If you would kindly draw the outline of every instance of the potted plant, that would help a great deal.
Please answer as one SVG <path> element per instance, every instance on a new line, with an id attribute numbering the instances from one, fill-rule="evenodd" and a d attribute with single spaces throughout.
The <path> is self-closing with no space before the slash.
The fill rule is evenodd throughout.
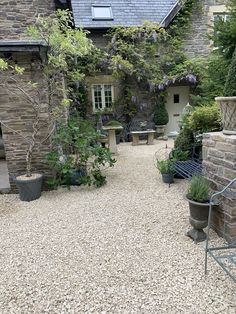
<path id="1" fill-rule="evenodd" d="M 223 133 L 227 135 L 236 135 L 236 50 L 235 50 L 233 55 L 228 74 L 224 89 L 224 97 L 216 97 L 215 100 L 219 103 L 222 115 L 223 125 Z"/>
<path id="2" fill-rule="evenodd" d="M 164 183 L 168 183 L 169 184 L 174 182 L 174 171 L 173 162 L 169 159 L 165 160 L 157 160 L 157 168 L 160 172 L 162 175 L 162 179 Z"/>
<path id="3" fill-rule="evenodd" d="M 120 144 L 121 135 L 122 129 L 121 130 L 122 125 L 119 121 L 115 120 L 111 120 L 104 126 L 117 127 L 121 129 L 117 129 L 116 132 L 116 144 Z"/>
<path id="4" fill-rule="evenodd" d="M 153 120 L 156 126 L 157 137 L 158 136 L 163 136 L 165 132 L 165 127 L 168 122 L 169 122 L 169 118 L 168 113 L 165 106 L 164 97 L 159 97 L 159 100 L 156 107 Z"/>
<path id="5" fill-rule="evenodd" d="M 187 192 L 186 198 L 189 203 L 190 215 L 189 221 L 193 228 L 187 232 L 187 236 L 191 237 L 195 243 L 203 241 L 207 238 L 203 228 L 207 227 L 209 210 L 209 196 L 210 188 L 209 183 L 205 177 L 201 176 L 193 176 L 190 182 L 190 185 Z"/>
<path id="6" fill-rule="evenodd" d="M 27 86 L 21 77 L 24 72 L 24 69 L 17 66 L 10 65 L 4 60 L 0 58 L 0 67 L 1 71 L 10 70 L 3 78 L 1 85 L 12 94 L 16 93 L 16 91 L 21 93 L 25 100 L 29 105 L 29 109 L 32 113 L 32 124 L 27 131 L 28 135 L 24 135 L 23 132 L 11 129 L 5 121 L 1 121 L 2 126 L 16 134 L 22 138 L 26 144 L 24 154 L 25 152 L 25 158 L 26 170 L 24 174 L 15 177 L 14 181 L 19 191 L 20 200 L 25 201 L 30 201 L 38 199 L 41 195 L 41 191 L 43 179 L 43 175 L 40 173 L 33 173 L 32 168 L 32 159 L 35 148 L 41 144 L 46 138 L 42 139 L 42 134 L 40 137 L 40 130 L 43 128 L 50 128 L 50 126 L 46 124 L 43 118 L 43 114 L 45 113 L 45 105 L 41 103 L 39 96 L 38 98 L 39 91 L 36 91 L 37 85 L 36 83 L 27 82 Z M 11 75 L 11 70 L 15 74 Z M 30 91 L 27 89 L 30 87 Z"/>
<path id="7" fill-rule="evenodd" d="M 32 172 L 32 161 L 33 153 L 40 149 L 40 145 L 44 142 L 49 142 L 58 122 L 63 121 L 66 123 L 69 111 L 68 108 L 71 101 L 68 97 L 69 91 L 65 82 L 67 80 L 70 86 L 80 81 L 82 76 L 81 70 L 77 63 L 77 58 L 87 57 L 93 49 L 91 41 L 86 37 L 86 33 L 82 30 L 72 28 L 72 16 L 70 12 L 65 10 L 58 10 L 53 16 L 43 17 L 39 16 L 34 24 L 28 30 L 29 36 L 38 42 L 43 46 L 38 55 L 39 59 L 36 61 L 37 52 L 32 60 L 30 60 L 26 69 L 28 72 L 31 67 L 35 70 L 22 76 L 25 69 L 19 66 L 12 60 L 6 61 L 0 58 L 0 70 L 6 72 L 1 77 L 1 85 L 14 94 L 21 93 L 25 99 L 27 106 L 27 110 L 24 114 L 31 117 L 26 119 L 27 128 L 21 132 L 17 130 L 13 130 L 8 126 L 6 121 L 1 121 L 2 125 L 23 138 L 27 145 L 26 150 L 21 152 L 26 154 L 26 174 L 16 177 L 15 181 L 20 193 L 20 200 L 29 201 L 39 198 L 41 194 L 42 178 L 42 174 Z M 40 71 L 40 75 L 36 81 L 31 82 L 30 79 L 34 72 Z M 46 133 L 46 137 L 42 138 L 42 133 Z M 29 76 L 29 81 L 25 79 Z M 48 143 L 48 148 L 50 147 L 50 143 Z"/>
<path id="8" fill-rule="evenodd" d="M 48 161 L 50 166 L 56 171 L 56 177 L 48 182 L 51 187 L 56 187 L 60 185 L 63 185 L 69 188 L 72 185 L 95 185 L 96 187 L 100 187 L 106 183 L 106 178 L 102 173 L 102 167 L 107 166 L 114 166 L 115 160 L 109 150 L 97 144 L 100 134 L 93 127 L 90 122 L 85 120 L 78 116 L 69 119 L 68 123 L 59 125 L 55 134 L 52 140 L 52 150 L 48 155 Z"/>

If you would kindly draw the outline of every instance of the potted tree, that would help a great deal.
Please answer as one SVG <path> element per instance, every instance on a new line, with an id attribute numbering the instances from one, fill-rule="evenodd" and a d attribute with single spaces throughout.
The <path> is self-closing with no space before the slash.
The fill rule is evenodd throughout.
<path id="1" fill-rule="evenodd" d="M 43 175 L 39 173 L 33 173 L 32 168 L 32 158 L 33 154 L 45 140 L 46 141 L 50 139 L 56 128 L 56 124 L 60 121 L 67 122 L 68 114 L 68 108 L 70 101 L 67 96 L 69 91 L 66 87 L 65 80 L 71 84 L 79 81 L 83 76 L 78 65 L 78 59 L 89 55 L 93 47 L 91 41 L 86 37 L 86 33 L 82 30 L 72 28 L 72 14 L 68 11 L 57 10 L 56 15 L 45 17 L 39 16 L 34 25 L 29 28 L 29 36 L 42 44 L 45 49 L 41 51 L 39 61 L 36 62 L 37 72 L 40 67 L 42 78 L 36 82 L 27 81 L 24 75 L 24 68 L 18 66 L 12 61 L 7 62 L 0 58 L 0 70 L 5 73 L 2 75 L 0 84 L 14 94 L 21 93 L 25 99 L 28 106 L 27 109 L 32 116 L 30 125 L 27 130 L 27 135 L 25 136 L 25 130 L 21 131 L 11 129 L 8 125 L 6 121 L 0 121 L 3 126 L 22 137 L 27 145 L 25 152 L 26 168 L 25 174 L 16 177 L 15 182 L 18 187 L 21 201 L 29 201 L 40 198 Z M 41 130 L 45 129 L 46 137 L 42 138 Z M 29 60 L 29 65 L 34 66 L 35 61 L 33 60 L 31 65 Z"/>
<path id="2" fill-rule="evenodd" d="M 174 171 L 173 162 L 169 159 L 165 160 L 157 160 L 157 168 L 160 172 L 162 175 L 162 179 L 164 183 L 168 183 L 169 184 L 174 182 Z"/>
<path id="3" fill-rule="evenodd" d="M 209 210 L 209 194 L 210 188 L 209 183 L 205 177 L 201 176 L 193 176 L 190 182 L 190 185 L 187 192 L 186 198 L 189 203 L 190 215 L 189 221 L 193 228 L 187 232 L 187 236 L 191 237 L 195 243 L 203 241 L 207 238 L 203 228 L 207 227 Z"/>
<path id="4" fill-rule="evenodd" d="M 165 127 L 168 122 L 169 122 L 169 118 L 168 113 L 165 106 L 164 97 L 162 96 L 161 98 L 160 96 L 154 114 L 153 122 L 154 121 L 156 128 L 157 136 L 163 136 L 165 132 Z"/>
<path id="5" fill-rule="evenodd" d="M 236 135 L 236 49 L 235 49 L 229 69 L 228 75 L 227 78 L 224 89 L 224 97 L 216 97 L 215 100 L 219 103 L 222 115 L 223 125 L 223 133 L 227 135 Z"/>

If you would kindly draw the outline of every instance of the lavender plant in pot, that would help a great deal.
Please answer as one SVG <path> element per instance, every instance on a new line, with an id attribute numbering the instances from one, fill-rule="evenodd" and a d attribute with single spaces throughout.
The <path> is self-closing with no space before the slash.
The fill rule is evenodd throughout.
<path id="1" fill-rule="evenodd" d="M 174 182 L 174 171 L 173 162 L 169 159 L 165 160 L 157 160 L 157 168 L 160 172 L 162 175 L 162 179 L 164 183 L 168 183 L 169 184 Z"/>
<path id="2" fill-rule="evenodd" d="M 189 207 L 190 213 L 189 221 L 193 228 L 187 232 L 187 236 L 191 237 L 195 243 L 203 241 L 207 238 L 203 228 L 207 227 L 209 210 L 209 192 L 210 190 L 209 183 L 205 177 L 201 176 L 193 176 L 190 182 L 190 185 L 187 192 L 186 199 L 189 203 Z"/>

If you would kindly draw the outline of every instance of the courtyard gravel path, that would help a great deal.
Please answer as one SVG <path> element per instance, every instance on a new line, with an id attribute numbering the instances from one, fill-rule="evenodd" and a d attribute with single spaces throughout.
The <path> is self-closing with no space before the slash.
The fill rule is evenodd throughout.
<path id="1" fill-rule="evenodd" d="M 214 262 L 209 260 L 209 276 L 204 276 L 204 243 L 196 245 L 184 234 L 189 229 L 188 214 L 188 205 L 183 197 L 187 187 L 187 181 L 179 180 L 170 187 L 161 182 L 161 178 L 153 164 L 153 154 L 167 143 L 157 142 L 152 146 L 141 145 L 133 147 L 128 143 L 120 145 L 118 160 L 114 168 L 106 170 L 108 183 L 100 189 L 80 187 L 69 191 L 62 189 L 51 192 L 45 192 L 39 200 L 28 203 L 19 202 L 17 195 L 0 195 L 0 313 L 151 313 L 225 313 L 236 314 L 236 286 Z M 218 241 L 216 235 L 212 234 L 214 241 Z"/>

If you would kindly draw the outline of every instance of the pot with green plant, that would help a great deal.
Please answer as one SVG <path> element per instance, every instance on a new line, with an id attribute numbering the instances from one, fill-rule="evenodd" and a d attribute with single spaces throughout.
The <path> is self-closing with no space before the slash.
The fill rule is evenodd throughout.
<path id="1" fill-rule="evenodd" d="M 89 121 L 85 120 L 78 116 L 74 116 L 69 119 L 67 124 L 62 124 L 57 127 L 57 131 L 52 140 L 52 149 L 48 156 L 49 165 L 53 168 L 56 173 L 55 178 L 47 183 L 52 187 L 65 186 L 69 189 L 71 185 L 93 185 L 97 187 L 100 187 L 106 183 L 106 178 L 101 171 L 106 167 L 112 167 L 116 160 L 112 157 L 112 153 L 106 148 L 100 146 L 98 142 L 100 135 L 93 127 Z"/>
<path id="2" fill-rule="evenodd" d="M 195 243 L 203 241 L 206 239 L 206 234 L 203 230 L 203 228 L 207 227 L 208 222 L 209 206 L 209 196 L 210 188 L 209 183 L 205 177 L 201 176 L 193 176 L 190 182 L 190 185 L 187 192 L 186 199 L 189 203 L 190 215 L 189 221 L 193 228 L 187 232 L 187 236 L 193 239 Z"/>
<path id="3" fill-rule="evenodd" d="M 228 74 L 224 89 L 224 97 L 216 97 L 215 100 L 219 103 L 222 115 L 223 125 L 223 133 L 227 135 L 236 135 L 236 50 L 235 50 L 233 55 Z"/>
<path id="4" fill-rule="evenodd" d="M 160 172 L 162 176 L 162 179 L 164 183 L 168 183 L 169 184 L 174 182 L 174 171 L 173 162 L 169 159 L 165 160 L 157 160 L 157 168 Z"/>
<path id="5" fill-rule="evenodd" d="M 165 132 L 165 127 L 166 125 L 169 121 L 169 116 L 165 106 L 164 97 L 160 96 L 158 101 L 156 107 L 153 120 L 155 124 L 156 128 L 157 136 L 163 136 Z"/>
<path id="6" fill-rule="evenodd" d="M 123 127 L 121 123 L 119 121 L 115 120 L 111 120 L 104 126 L 108 127 L 112 127 L 116 128 L 115 132 L 116 136 L 116 144 L 120 144 L 121 138 L 121 134 Z"/>

